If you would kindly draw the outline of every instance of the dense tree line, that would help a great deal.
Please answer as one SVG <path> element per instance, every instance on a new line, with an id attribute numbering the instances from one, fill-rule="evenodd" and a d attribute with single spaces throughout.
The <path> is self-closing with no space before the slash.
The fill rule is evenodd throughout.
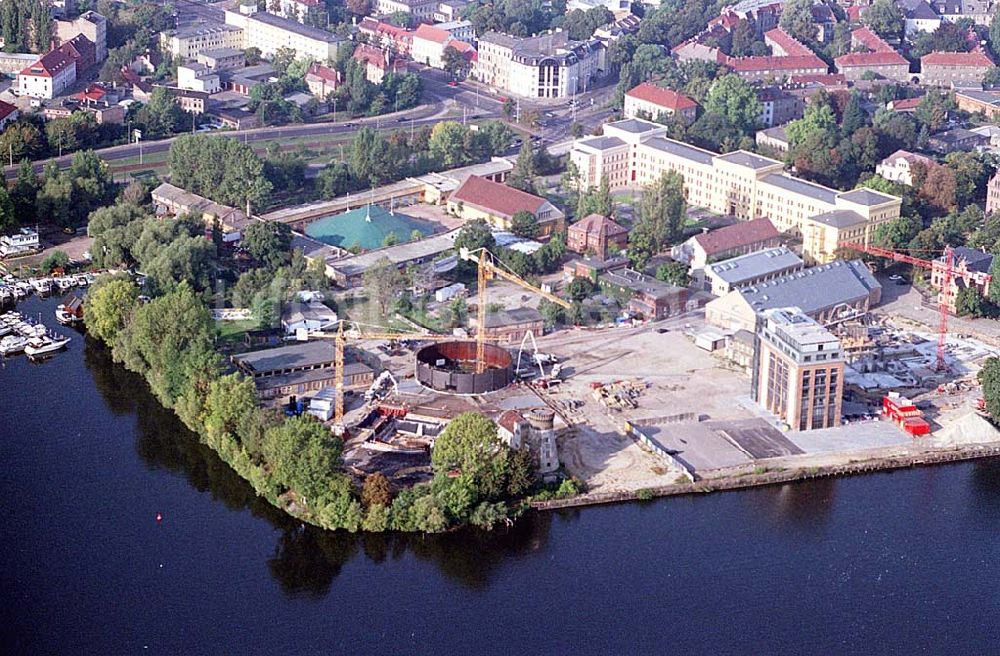
<path id="1" fill-rule="evenodd" d="M 264 163 L 251 146 L 234 139 L 205 135 L 182 135 L 171 144 L 169 161 L 172 184 L 226 205 L 243 208 L 249 203 L 251 208 L 264 206 L 272 190 L 272 184 L 264 175 Z"/>
<path id="2" fill-rule="evenodd" d="M 53 36 L 53 27 L 49 11 L 49 3 L 45 0 L 0 0 L 0 36 L 4 37 L 4 52 L 17 53 L 27 52 L 36 53 L 46 53 L 51 47 Z"/>

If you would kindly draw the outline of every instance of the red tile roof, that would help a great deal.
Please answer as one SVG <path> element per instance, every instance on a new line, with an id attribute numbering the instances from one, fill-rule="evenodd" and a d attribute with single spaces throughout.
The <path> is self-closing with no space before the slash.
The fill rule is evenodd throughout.
<path id="1" fill-rule="evenodd" d="M 74 59 L 64 52 L 58 49 L 54 49 L 41 57 L 33 64 L 22 70 L 20 74 L 28 76 L 49 77 L 54 77 L 68 66 L 75 65 Z"/>
<path id="2" fill-rule="evenodd" d="M 524 419 L 520 412 L 513 410 L 506 410 L 500 414 L 497 420 L 497 424 L 512 434 L 516 432 L 517 428 L 517 425 L 523 423 Z"/>
<path id="3" fill-rule="evenodd" d="M 813 52 L 806 46 L 787 33 L 786 31 L 779 27 L 771 30 L 764 34 L 765 39 L 772 42 L 785 51 L 785 56 L 815 56 Z"/>
<path id="4" fill-rule="evenodd" d="M 733 225 L 695 236 L 694 238 L 701 246 L 708 256 L 779 238 L 779 233 L 769 219 L 764 218 L 747 221 L 741 221 Z"/>
<path id="5" fill-rule="evenodd" d="M 981 50 L 965 53 L 947 52 L 933 52 L 925 56 L 921 57 L 921 69 L 928 65 L 945 66 L 990 67 L 994 65 L 992 60 Z"/>
<path id="6" fill-rule="evenodd" d="M 851 33 L 852 41 L 860 43 L 873 52 L 894 52 L 893 48 L 879 36 L 867 27 L 862 27 L 855 30 Z"/>
<path id="7" fill-rule="evenodd" d="M 917 97 L 895 100 L 891 101 L 893 111 L 903 111 L 916 109 L 922 99 L 922 95 Z"/>
<path id="8" fill-rule="evenodd" d="M 697 103 L 693 100 L 672 90 L 659 87 L 645 81 L 630 90 L 624 95 L 651 103 L 670 110 L 674 112 L 697 107 Z"/>
<path id="9" fill-rule="evenodd" d="M 832 86 L 835 85 L 841 85 L 846 83 L 846 77 L 842 74 L 837 73 L 833 74 L 812 74 L 794 75 L 790 76 L 790 82 L 794 83 L 805 84 L 815 83 Z"/>
<path id="10" fill-rule="evenodd" d="M 516 212 L 524 210 L 537 215 L 540 209 L 547 201 L 543 198 L 519 190 L 475 175 L 470 175 L 451 195 L 450 200 L 477 207 L 505 218 L 512 217 Z"/>
<path id="11" fill-rule="evenodd" d="M 569 231 L 584 231 L 588 236 L 591 235 L 598 237 L 603 234 L 610 237 L 628 233 L 628 230 L 611 219 L 605 216 L 595 213 L 587 216 L 569 227 Z"/>
<path id="12" fill-rule="evenodd" d="M 14 112 L 17 111 L 17 107 L 14 105 L 1 100 L 0 101 L 0 120 L 6 119 L 9 116 Z"/>
<path id="13" fill-rule="evenodd" d="M 339 84 L 339 73 L 333 69 L 318 63 L 313 63 L 308 70 L 307 75 L 313 75 L 334 84 Z M 357 50 L 353 55 L 357 56 Z"/>
<path id="14" fill-rule="evenodd" d="M 851 53 L 837 57 L 834 61 L 835 65 L 838 69 L 846 67 L 865 67 L 895 65 L 904 65 L 909 66 L 909 62 L 901 55 L 893 51 L 891 52 L 879 52 Z"/>
<path id="15" fill-rule="evenodd" d="M 448 40 L 452 38 L 450 33 L 444 30 L 425 24 L 420 24 L 413 34 L 414 38 L 419 38 L 444 45 Z"/>
<path id="16" fill-rule="evenodd" d="M 738 58 L 726 57 L 721 62 L 738 72 L 749 72 L 753 71 L 818 69 L 825 71 L 829 70 L 826 63 L 814 55 L 807 56 L 797 55 L 784 57 L 774 56 L 755 56 Z"/>
<path id="17" fill-rule="evenodd" d="M 384 70 L 388 67 L 387 57 L 381 50 L 373 46 L 361 43 L 357 46 L 352 56 L 355 59 L 368 65 L 372 65 Z M 330 80 L 325 77 L 324 79 Z"/>

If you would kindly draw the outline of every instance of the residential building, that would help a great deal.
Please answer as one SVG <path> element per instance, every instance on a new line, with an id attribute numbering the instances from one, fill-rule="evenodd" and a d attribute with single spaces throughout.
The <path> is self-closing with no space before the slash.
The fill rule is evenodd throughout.
<path id="1" fill-rule="evenodd" d="M 828 65 L 806 46 L 792 37 L 779 26 L 764 33 L 764 42 L 772 48 L 772 55 L 766 56 L 730 57 L 717 50 L 710 55 L 711 59 L 732 69 L 734 73 L 751 81 L 777 80 L 794 75 L 823 75 L 829 72 Z"/>
<path id="2" fill-rule="evenodd" d="M 593 81 L 605 74 L 605 48 L 603 43 L 595 39 L 587 41 L 570 41 L 566 32 L 548 33 L 533 37 L 516 37 L 495 32 L 488 32 L 479 38 L 478 56 L 472 72 L 476 79 L 499 90 L 518 96 L 533 98 L 567 98 L 591 88 Z"/>
<path id="3" fill-rule="evenodd" d="M 20 115 L 18 108 L 14 105 L 4 101 L 0 101 L 0 132 L 6 129 L 7 125 L 17 120 Z"/>
<path id="4" fill-rule="evenodd" d="M 242 49 L 234 48 L 221 48 L 201 51 L 197 56 L 198 63 L 202 64 L 212 71 L 217 72 L 243 68 L 246 63 L 245 53 Z"/>
<path id="5" fill-rule="evenodd" d="M 629 12 L 631 7 L 631 0 L 568 0 L 565 11 L 569 12 L 578 9 L 585 12 L 591 9 L 603 6 L 613 13 L 624 12 Z"/>
<path id="6" fill-rule="evenodd" d="M 476 56 L 476 51 L 470 43 L 454 36 L 448 31 L 436 26 L 421 24 L 412 34 L 411 58 L 416 62 L 440 69 L 444 68 L 443 56 L 446 49 L 452 47 L 464 56 L 471 66 Z"/>
<path id="7" fill-rule="evenodd" d="M 583 277 L 595 282 L 602 273 L 626 268 L 630 265 L 627 258 L 620 256 L 613 256 L 606 258 L 585 255 L 581 258 L 572 258 L 563 263 L 563 276 L 566 281 L 570 281 L 576 277 Z"/>
<path id="8" fill-rule="evenodd" d="M 186 60 L 195 59 L 199 53 L 207 50 L 230 49 L 244 49 L 244 35 L 242 29 L 233 25 L 213 23 L 206 23 L 163 32 L 160 36 L 160 45 L 162 51 L 174 57 L 180 57 Z"/>
<path id="9" fill-rule="evenodd" d="M 334 359 L 334 347 L 331 340 L 300 343 L 233 355 L 232 361 L 236 368 L 253 380 L 261 401 L 270 403 L 281 404 L 323 388 L 336 386 Z M 356 362 L 345 362 L 343 369 L 343 383 L 345 388 L 354 389 L 370 386 L 374 379 L 374 372 L 366 363 Z"/>
<path id="10" fill-rule="evenodd" d="M 402 57 L 410 57 L 412 46 L 413 32 L 404 28 L 387 22 L 383 22 L 370 17 L 364 17 L 358 25 L 358 32 L 367 36 L 369 44 L 382 49 L 388 49 L 395 54 Z"/>
<path id="11" fill-rule="evenodd" d="M 693 236 L 683 243 L 673 247 L 670 254 L 673 259 L 688 264 L 693 272 L 704 269 L 709 262 L 718 261 L 768 248 L 774 248 L 780 246 L 780 234 L 769 219 L 762 218 L 749 221 L 742 221 L 735 224 Z"/>
<path id="12" fill-rule="evenodd" d="M 436 23 L 434 27 L 448 33 L 454 38 L 465 42 L 474 46 L 476 39 L 475 29 L 471 21 L 467 20 L 450 20 Z"/>
<path id="13" fill-rule="evenodd" d="M 907 38 L 912 38 L 919 32 L 933 33 L 942 23 L 941 17 L 935 12 L 925 0 L 900 0 L 897 4 L 903 12 L 905 23 L 905 34 Z"/>
<path id="14" fill-rule="evenodd" d="M 66 43 L 78 36 L 83 34 L 95 47 L 95 62 L 99 63 L 104 61 L 107 57 L 107 21 L 104 16 L 94 11 L 89 10 L 70 20 L 64 20 L 58 19 L 53 21 L 56 41 L 60 44 Z"/>
<path id="15" fill-rule="evenodd" d="M 518 345 L 529 331 L 537 338 L 544 333 L 544 321 L 540 312 L 536 309 L 528 307 L 518 307 L 520 308 L 506 309 L 488 313 L 485 322 L 485 334 L 497 343 L 507 345 Z M 470 323 L 473 328 L 478 328 L 477 318 L 473 317 Z"/>
<path id="16" fill-rule="evenodd" d="M 390 67 L 388 52 L 364 43 L 360 43 L 356 47 L 352 57 L 363 64 L 365 68 L 366 79 L 373 84 L 380 84 Z M 330 69 L 326 69 L 335 75 L 337 72 Z"/>
<path id="17" fill-rule="evenodd" d="M 995 93 L 988 92 L 977 89 L 960 89 L 955 91 L 955 98 L 958 109 L 964 111 L 971 113 L 980 113 L 988 119 L 992 120 L 1000 114 L 1000 96 Z"/>
<path id="18" fill-rule="evenodd" d="M 836 58 L 834 62 L 837 72 L 843 74 L 848 81 L 856 82 L 874 75 L 881 78 L 905 83 L 909 78 L 909 61 L 867 27 L 861 27 L 852 32 L 852 48 L 866 50 L 862 52 L 854 51 Z"/>
<path id="19" fill-rule="evenodd" d="M 223 87 L 228 90 L 244 95 L 249 95 L 251 90 L 261 83 L 277 81 L 278 76 L 274 68 L 268 63 L 238 69 L 234 69 L 220 72 L 220 77 Z M 307 86 L 309 83 L 309 79 L 307 74 Z"/>
<path id="20" fill-rule="evenodd" d="M 778 153 L 783 153 L 788 152 L 790 145 L 785 129 L 784 125 L 777 126 L 757 131 L 755 136 L 755 140 L 758 146 L 769 148 Z"/>
<path id="21" fill-rule="evenodd" d="M 968 19 L 978 25 L 989 25 L 994 5 L 993 0 L 930 0 L 930 4 L 941 17 L 943 21 L 954 22 L 964 19 Z"/>
<path id="22" fill-rule="evenodd" d="M 986 214 L 990 214 L 1000 209 L 1000 171 L 991 177 L 987 185 L 987 193 L 985 209 Z"/>
<path id="23" fill-rule="evenodd" d="M 934 134 L 929 137 L 927 148 L 935 153 L 944 154 L 955 152 L 964 152 L 987 147 L 990 141 L 989 137 L 963 128 L 956 128 Z"/>
<path id="24" fill-rule="evenodd" d="M 735 289 L 756 285 L 802 269 L 804 266 L 801 258 L 785 246 L 762 250 L 709 264 L 705 268 L 706 287 L 716 296 L 722 296 Z"/>
<path id="25" fill-rule="evenodd" d="M 756 330 L 758 314 L 769 309 L 785 307 L 793 304 L 809 316 L 823 324 L 847 313 L 865 313 L 881 300 L 881 286 L 863 261 L 836 260 L 829 263 L 805 269 L 753 286 L 737 289 L 706 304 L 706 320 L 709 324 L 728 330 Z"/>
<path id="26" fill-rule="evenodd" d="M 949 312 L 955 313 L 958 294 L 962 289 L 975 288 L 980 295 L 985 297 L 989 295 L 992 278 L 991 272 L 994 255 L 981 250 L 965 247 L 954 247 L 952 257 L 952 264 L 949 284 L 945 287 L 944 280 L 948 278 L 946 256 L 934 260 L 931 272 L 931 285 L 938 290 L 938 303 L 946 306 Z"/>
<path id="27" fill-rule="evenodd" d="M 544 237 L 565 230 L 565 215 L 549 201 L 543 198 L 476 175 L 469 175 L 449 197 L 447 203 L 448 211 L 466 220 L 482 219 L 492 226 L 504 230 L 510 230 L 513 216 L 519 211 L 526 211 L 534 215 L 538 223 L 540 236 Z"/>
<path id="28" fill-rule="evenodd" d="M 442 0 L 437 3 L 433 13 L 432 18 L 435 23 L 442 23 L 458 21 L 470 3 L 465 0 Z"/>
<path id="29" fill-rule="evenodd" d="M 698 104 L 693 100 L 670 89 L 660 87 L 648 82 L 643 82 L 625 93 L 623 112 L 625 118 L 644 118 L 650 120 L 659 120 L 671 117 L 677 117 L 685 124 L 691 124 L 696 118 Z"/>
<path id="30" fill-rule="evenodd" d="M 336 90 L 340 83 L 339 72 L 334 69 L 324 65 L 314 62 L 310 67 L 305 77 L 305 81 L 310 92 L 317 98 L 325 101 L 327 97 Z"/>
<path id="31" fill-rule="evenodd" d="M 202 91 L 167 87 L 175 101 L 182 110 L 190 114 L 200 115 L 205 113 L 209 97 L 209 93 Z"/>
<path id="32" fill-rule="evenodd" d="M 323 0 L 280 0 L 280 15 L 286 18 L 294 20 L 301 23 L 306 23 L 310 16 L 318 14 L 327 10 Z"/>
<path id="33" fill-rule="evenodd" d="M 12 234 L 0 236 L 0 258 L 5 257 L 14 257 L 35 252 L 40 250 L 40 245 L 39 236 L 36 230 L 22 226 L 18 232 Z"/>
<path id="34" fill-rule="evenodd" d="M 744 329 L 740 329 L 733 333 L 725 336 L 724 357 L 731 362 L 735 364 L 748 375 L 752 375 L 754 358 L 754 354 L 756 349 L 756 337 L 753 332 Z"/>
<path id="35" fill-rule="evenodd" d="M 419 20 L 420 19 L 433 20 L 433 16 L 438 7 L 438 0 L 374 0 L 372 8 L 372 14 L 379 16 L 387 16 L 398 12 L 408 14 Z"/>
<path id="36" fill-rule="evenodd" d="M 586 189 L 598 185 L 605 175 L 612 190 L 645 187 L 659 179 L 665 171 L 672 170 L 682 175 L 688 204 L 744 219 L 768 217 L 777 229 L 803 238 L 803 254 L 808 262 L 827 262 L 833 259 L 838 238 L 868 243 L 877 227 L 900 216 L 901 199 L 870 190 L 838 191 L 785 174 L 782 162 L 743 151 L 718 154 L 667 138 L 665 126 L 637 119 L 626 119 L 604 125 L 604 136 L 586 137 L 574 142 L 569 157 L 580 173 L 582 187 Z"/>
<path id="37" fill-rule="evenodd" d="M 987 71 L 995 65 L 992 60 L 980 47 L 970 52 L 933 52 L 921 57 L 921 82 L 926 85 L 934 85 L 946 87 L 966 87 L 981 88 L 982 81 Z"/>
<path id="38" fill-rule="evenodd" d="M 802 431 L 840 426 L 844 378 L 845 361 L 839 338 L 795 307 L 767 310 L 763 315 L 757 334 L 751 389 L 754 400 L 785 423 L 790 429 Z"/>
<path id="39" fill-rule="evenodd" d="M 774 86 L 766 86 L 758 89 L 757 93 L 762 109 L 759 122 L 766 127 L 781 125 L 803 117 L 805 103 L 802 98 L 784 89 Z"/>
<path id="40" fill-rule="evenodd" d="M 325 30 L 302 24 L 293 20 L 263 12 L 246 15 L 226 9 L 225 15 L 226 23 L 239 28 L 243 31 L 242 49 L 254 47 L 259 49 L 264 57 L 271 58 L 279 49 L 288 48 L 296 52 L 296 58 L 309 58 L 322 62 L 335 59 L 338 46 L 345 39 Z"/>
<path id="41" fill-rule="evenodd" d="M 919 164 L 924 167 L 925 171 L 938 164 L 931 158 L 904 150 L 897 150 L 879 163 L 876 167 L 876 174 L 888 180 L 901 183 L 909 186 L 913 186 L 913 166 Z"/>
<path id="42" fill-rule="evenodd" d="M 916 97 L 893 100 L 886 103 L 886 108 L 893 112 L 913 114 L 916 110 L 922 100 L 922 96 L 916 96 Z"/>
<path id="43" fill-rule="evenodd" d="M 569 227 L 567 231 L 567 250 L 582 254 L 594 254 L 604 259 L 611 253 L 617 253 L 627 248 L 628 240 L 628 230 L 608 217 L 598 214 L 590 214 Z"/>
<path id="44" fill-rule="evenodd" d="M 338 314 L 318 300 L 312 299 L 304 302 L 295 299 L 283 312 L 281 318 L 281 324 L 286 336 L 292 336 L 303 332 L 307 333 L 328 330 L 336 327 L 338 320 Z"/>
<path id="45" fill-rule="evenodd" d="M 985 124 L 971 129 L 970 131 L 981 135 L 989 139 L 989 147 L 994 148 L 1000 147 L 1000 126 L 992 124 Z"/>
<path id="46" fill-rule="evenodd" d="M 627 310 L 633 315 L 649 320 L 656 320 L 681 314 L 688 310 L 689 293 L 687 289 L 671 285 L 637 271 L 627 268 L 606 271 L 598 276 L 597 283 L 604 292 L 618 297 L 627 302 Z"/>
<path id="47" fill-rule="evenodd" d="M 177 88 L 202 92 L 212 94 L 221 91 L 220 75 L 211 71 L 205 64 L 197 62 L 191 62 L 177 67 Z"/>
<path id="48" fill-rule="evenodd" d="M 59 95 L 75 82 L 77 78 L 76 62 L 69 53 L 60 47 L 45 54 L 33 64 L 19 73 L 17 77 L 17 86 L 20 91 L 21 95 L 39 98 L 51 99 Z"/>

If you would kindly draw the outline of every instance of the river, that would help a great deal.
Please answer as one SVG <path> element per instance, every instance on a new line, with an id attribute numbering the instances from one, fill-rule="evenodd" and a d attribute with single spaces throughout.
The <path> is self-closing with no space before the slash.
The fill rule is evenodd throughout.
<path id="1" fill-rule="evenodd" d="M 530 515 L 508 530 L 430 536 L 352 535 L 305 528 L 255 498 L 251 490 L 150 396 L 141 380 L 113 364 L 102 347 L 76 334 L 68 350 L 38 365 L 20 355 L 0 367 L 0 482 L 4 652 L 14 654 L 277 654 L 436 654 L 887 653 L 996 653 L 1000 638 L 1000 461 L 983 461 L 742 491 Z M 31 300 L 20 306 L 51 324 L 54 301 Z"/>

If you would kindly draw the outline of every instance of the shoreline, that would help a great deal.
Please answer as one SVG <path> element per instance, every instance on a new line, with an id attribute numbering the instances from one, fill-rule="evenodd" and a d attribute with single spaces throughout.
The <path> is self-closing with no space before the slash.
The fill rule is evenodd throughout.
<path id="1" fill-rule="evenodd" d="M 655 498 L 747 489 L 834 476 L 848 476 L 954 462 L 1000 457 L 1000 443 L 992 442 L 924 450 L 912 454 L 875 456 L 862 460 L 849 459 L 846 463 L 824 466 L 808 466 L 767 471 L 759 473 L 750 472 L 713 478 L 699 479 L 692 483 L 672 484 L 626 491 L 586 493 L 566 498 L 532 502 L 528 505 L 534 510 L 543 511 L 634 501 L 647 501 Z"/>

